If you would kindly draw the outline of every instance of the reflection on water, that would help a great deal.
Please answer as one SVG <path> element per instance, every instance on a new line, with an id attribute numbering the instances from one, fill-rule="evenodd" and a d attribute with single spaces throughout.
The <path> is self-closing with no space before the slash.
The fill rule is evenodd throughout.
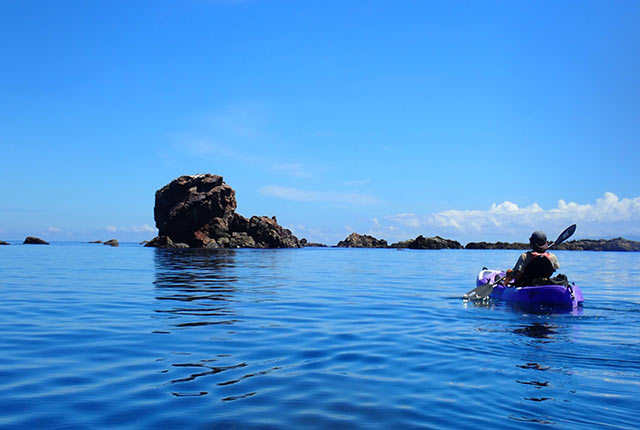
<path id="1" fill-rule="evenodd" d="M 232 301 L 235 290 L 234 283 L 238 281 L 234 273 L 235 263 L 235 250 L 211 250 L 155 249 L 155 255 L 156 277 L 154 285 L 158 293 L 156 299 L 172 304 L 167 307 L 163 306 L 154 311 L 159 314 L 166 314 L 170 318 L 179 320 L 174 323 L 174 327 L 184 327 L 234 323 L 234 312 L 228 303 Z"/>
<path id="2" fill-rule="evenodd" d="M 640 292 L 640 254 L 567 253 L 561 257 L 563 266 L 581 285 L 587 296 L 583 314 L 533 314 L 497 304 L 485 308 L 461 303 L 459 295 L 468 290 L 479 266 L 501 267 L 516 260 L 518 251 L 404 251 L 360 249 L 238 250 L 164 250 L 139 247 L 54 246 L 48 247 L 9 246 L 0 248 L 0 392 L 0 429 L 61 428 L 116 428 L 124 430 L 144 428 L 338 429 L 422 429 L 551 427 L 572 430 L 599 428 L 631 429 L 640 419 L 638 392 L 640 385 Z"/>
<path id="3" fill-rule="evenodd" d="M 516 334 L 521 335 L 536 339 L 549 339 L 553 337 L 556 333 L 556 327 L 550 324 L 546 323 L 532 323 L 534 324 L 524 325 L 512 331 Z"/>
<path id="4" fill-rule="evenodd" d="M 534 392 L 524 392 L 528 394 L 523 399 L 528 402 L 541 403 L 549 401 L 555 401 L 555 398 L 550 395 L 551 382 L 549 378 L 542 376 L 550 376 L 547 372 L 552 371 L 552 367 L 546 364 L 541 364 L 540 362 L 527 360 L 525 363 L 515 366 L 526 371 L 525 374 L 532 379 L 515 379 L 516 384 L 532 387 Z M 512 330 L 514 334 L 528 338 L 533 340 L 522 344 L 527 348 L 534 348 L 531 356 L 540 357 L 545 357 L 544 349 L 546 345 L 554 342 L 558 333 L 558 326 L 544 322 L 535 322 L 533 323 L 521 325 Z M 510 416 L 510 418 L 516 421 L 522 421 L 533 422 L 541 424 L 553 424 L 545 410 L 535 413 L 532 409 L 527 415 L 515 416 Z"/>
<path id="5" fill-rule="evenodd" d="M 157 294 L 158 305 L 153 311 L 171 321 L 170 326 L 178 329 L 232 325 L 238 322 L 233 305 L 238 280 L 235 271 L 235 250 L 211 250 L 155 249 L 156 278 L 154 284 Z M 174 397 L 197 397 L 209 395 L 211 389 L 199 381 L 220 373 L 247 367 L 247 362 L 236 362 L 229 354 L 213 353 L 198 360 L 193 359 L 192 346 L 175 345 L 177 349 L 169 358 L 169 367 L 162 372 L 169 375 L 168 384 L 183 389 L 170 392 Z M 182 336 L 190 342 L 207 344 L 212 339 L 202 338 L 195 331 L 192 337 Z M 171 334 L 171 330 L 158 330 L 154 333 Z M 189 362 L 182 361 L 185 356 L 191 357 Z"/>

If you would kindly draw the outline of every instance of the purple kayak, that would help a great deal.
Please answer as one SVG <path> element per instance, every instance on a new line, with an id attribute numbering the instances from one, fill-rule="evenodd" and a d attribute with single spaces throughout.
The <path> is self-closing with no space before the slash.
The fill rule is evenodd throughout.
<path id="1" fill-rule="evenodd" d="M 581 289 L 576 284 L 562 285 L 545 285 L 514 287 L 509 287 L 498 284 L 493 289 L 489 297 L 495 300 L 501 300 L 516 307 L 528 310 L 553 311 L 569 311 L 576 308 L 581 305 L 584 299 Z M 504 276 L 506 272 L 495 270 L 489 270 L 483 269 L 478 275 L 476 286 L 486 285 L 488 283 L 492 283 Z"/>

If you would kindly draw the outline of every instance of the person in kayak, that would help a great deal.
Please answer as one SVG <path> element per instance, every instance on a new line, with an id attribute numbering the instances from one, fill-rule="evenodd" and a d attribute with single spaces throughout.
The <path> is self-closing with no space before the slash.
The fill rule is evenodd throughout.
<path id="1" fill-rule="evenodd" d="M 522 254 L 517 261 L 513 269 L 508 269 L 504 281 L 505 285 L 509 283 L 514 282 L 516 286 L 537 284 L 539 280 L 547 280 L 559 267 L 559 262 L 557 258 L 554 254 L 546 251 L 550 244 L 547 240 L 546 234 L 542 231 L 534 231 L 528 240 L 533 251 L 528 251 Z"/>

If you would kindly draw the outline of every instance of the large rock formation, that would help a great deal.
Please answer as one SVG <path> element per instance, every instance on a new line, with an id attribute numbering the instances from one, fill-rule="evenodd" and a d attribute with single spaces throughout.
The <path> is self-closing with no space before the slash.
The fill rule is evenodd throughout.
<path id="1" fill-rule="evenodd" d="M 298 240 L 290 231 L 278 225 L 275 217 L 255 216 L 248 219 L 234 212 L 237 206 L 234 190 L 224 182 L 221 176 L 209 174 L 180 176 L 156 192 L 154 212 L 154 216 L 160 236 L 144 246 L 179 247 L 187 246 L 198 248 L 296 248 L 301 246 Z"/>
<path id="2" fill-rule="evenodd" d="M 387 241 L 383 239 L 377 239 L 369 235 L 362 235 L 355 233 L 351 233 L 345 240 L 341 241 L 336 245 L 337 247 L 360 248 L 387 248 Z"/>
<path id="3" fill-rule="evenodd" d="M 395 243 L 389 246 L 395 248 L 424 249 L 463 249 L 462 245 L 458 242 L 454 240 L 445 239 L 439 236 L 431 237 L 425 237 L 419 234 L 415 239 Z"/>
<path id="4" fill-rule="evenodd" d="M 34 244 L 49 245 L 49 243 L 44 240 L 37 237 L 29 236 L 27 236 L 24 241 L 23 243 L 26 244 Z"/>

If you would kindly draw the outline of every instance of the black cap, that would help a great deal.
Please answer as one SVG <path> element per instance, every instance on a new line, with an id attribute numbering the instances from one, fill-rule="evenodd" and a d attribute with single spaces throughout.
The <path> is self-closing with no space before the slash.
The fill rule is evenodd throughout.
<path id="1" fill-rule="evenodd" d="M 529 239 L 530 245 L 532 246 L 533 250 L 539 252 L 543 252 L 549 247 L 549 243 L 547 242 L 547 238 L 546 234 L 542 231 L 534 231 Z"/>

